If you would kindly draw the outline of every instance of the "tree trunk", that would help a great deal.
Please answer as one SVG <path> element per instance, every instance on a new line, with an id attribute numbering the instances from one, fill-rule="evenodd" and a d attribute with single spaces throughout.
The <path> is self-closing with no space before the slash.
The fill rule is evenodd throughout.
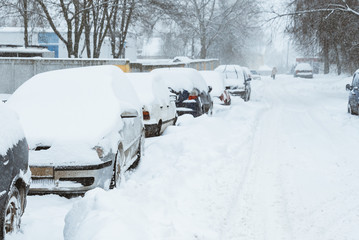
<path id="1" fill-rule="evenodd" d="M 329 74 L 329 69 L 330 65 L 329 60 L 329 43 L 327 39 L 324 39 L 323 49 L 324 61 L 324 74 Z"/>
<path id="2" fill-rule="evenodd" d="M 334 47 L 336 56 L 337 72 L 338 75 L 340 75 L 342 71 L 342 66 L 340 57 L 339 53 L 340 54 L 338 49 L 338 45 L 335 45 Z"/>
<path id="3" fill-rule="evenodd" d="M 206 37 L 204 36 L 202 36 L 200 42 L 201 42 L 201 46 L 200 57 L 201 59 L 205 59 L 207 54 L 206 41 Z"/>
<path id="4" fill-rule="evenodd" d="M 23 6 L 24 10 L 23 8 L 24 14 L 23 13 L 24 32 L 24 44 L 25 48 L 29 46 L 28 28 L 28 0 L 23 0 Z"/>

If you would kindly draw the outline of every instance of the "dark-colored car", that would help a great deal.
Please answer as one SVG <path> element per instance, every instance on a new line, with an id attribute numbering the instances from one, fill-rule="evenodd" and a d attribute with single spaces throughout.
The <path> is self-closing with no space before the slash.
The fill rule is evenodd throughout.
<path id="1" fill-rule="evenodd" d="M 359 113 L 359 68 L 354 74 L 352 81 L 352 84 L 347 84 L 346 86 L 346 90 L 349 91 L 348 107 L 347 108 L 349 113 L 353 115 L 358 115 Z"/>
<path id="2" fill-rule="evenodd" d="M 20 226 L 21 217 L 24 211 L 26 204 L 26 197 L 28 192 L 31 174 L 28 167 L 28 146 L 21 127 L 15 113 L 6 108 L 3 103 L 0 103 L 0 174 L 0 239 L 3 239 L 7 233 L 13 232 L 18 230 Z"/>
<path id="3" fill-rule="evenodd" d="M 213 102 L 210 95 L 212 88 L 208 87 L 205 81 L 201 75 L 197 70 L 189 68 L 169 68 L 165 69 L 156 69 L 152 72 L 159 78 L 163 79 L 172 93 L 176 95 L 176 109 L 179 116 L 185 114 L 190 114 L 197 117 L 205 113 L 211 115 L 213 110 Z"/>

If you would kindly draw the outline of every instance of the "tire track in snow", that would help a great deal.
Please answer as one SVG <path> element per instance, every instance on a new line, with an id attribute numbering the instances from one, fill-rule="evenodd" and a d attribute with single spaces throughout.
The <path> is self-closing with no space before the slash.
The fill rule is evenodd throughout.
<path id="1" fill-rule="evenodd" d="M 237 191 L 230 208 L 224 230 L 221 239 L 292 239 L 292 231 L 284 201 L 282 194 L 280 174 L 278 172 L 280 164 L 278 160 L 278 148 L 280 147 L 282 138 L 274 138 L 280 130 L 281 117 L 283 113 L 282 99 L 278 95 L 278 88 L 275 93 L 272 88 L 273 83 L 267 82 L 264 91 L 265 96 L 264 100 L 264 104 L 268 105 L 267 109 L 259 114 L 250 152 L 245 170 L 240 176 Z M 281 93 L 284 90 L 280 89 Z"/>

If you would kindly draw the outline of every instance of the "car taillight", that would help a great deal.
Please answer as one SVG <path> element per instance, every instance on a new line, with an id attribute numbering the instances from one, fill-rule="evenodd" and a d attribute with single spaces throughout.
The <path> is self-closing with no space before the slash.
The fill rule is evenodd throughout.
<path id="1" fill-rule="evenodd" d="M 224 101 L 224 97 L 223 92 L 220 97 L 219 97 L 221 101 Z"/>
<path id="2" fill-rule="evenodd" d="M 150 120 L 150 113 L 147 111 L 143 111 L 143 120 Z"/>
<path id="3" fill-rule="evenodd" d="M 188 99 L 189 100 L 194 100 L 198 98 L 198 95 L 196 91 L 192 91 L 189 96 Z"/>

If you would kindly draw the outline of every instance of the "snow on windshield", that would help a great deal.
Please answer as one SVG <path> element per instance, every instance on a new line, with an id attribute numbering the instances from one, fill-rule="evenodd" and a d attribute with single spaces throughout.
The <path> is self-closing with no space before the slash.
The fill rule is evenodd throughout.
<path id="1" fill-rule="evenodd" d="M 21 123 L 22 123 L 31 149 L 37 144 L 52 145 L 53 141 L 80 140 L 84 141 L 91 145 L 95 144 L 115 127 L 121 128 L 121 120 L 120 113 L 128 107 L 140 109 L 140 105 L 138 101 L 137 96 L 134 92 L 124 73 L 118 68 L 114 66 L 96 66 L 94 67 L 76 68 L 46 72 L 35 76 L 23 84 L 8 100 L 7 104 L 19 114 Z"/>
<path id="2" fill-rule="evenodd" d="M 300 63 L 296 66 L 295 70 L 297 71 L 298 70 L 311 71 L 312 69 L 311 65 L 307 63 Z"/>
<path id="3" fill-rule="evenodd" d="M 169 101 L 169 93 L 168 89 L 162 79 L 158 78 L 155 78 L 153 73 L 128 73 L 127 76 L 131 83 L 134 87 L 142 104 L 145 105 L 149 105 L 154 103 L 162 105 L 166 105 Z"/>
<path id="4" fill-rule="evenodd" d="M 223 92 L 225 88 L 224 85 L 224 81 L 223 77 L 219 72 L 211 71 L 200 71 L 200 73 L 203 77 L 207 83 L 207 85 L 212 87 L 212 92 L 210 93 L 214 96 L 220 96 Z"/>

